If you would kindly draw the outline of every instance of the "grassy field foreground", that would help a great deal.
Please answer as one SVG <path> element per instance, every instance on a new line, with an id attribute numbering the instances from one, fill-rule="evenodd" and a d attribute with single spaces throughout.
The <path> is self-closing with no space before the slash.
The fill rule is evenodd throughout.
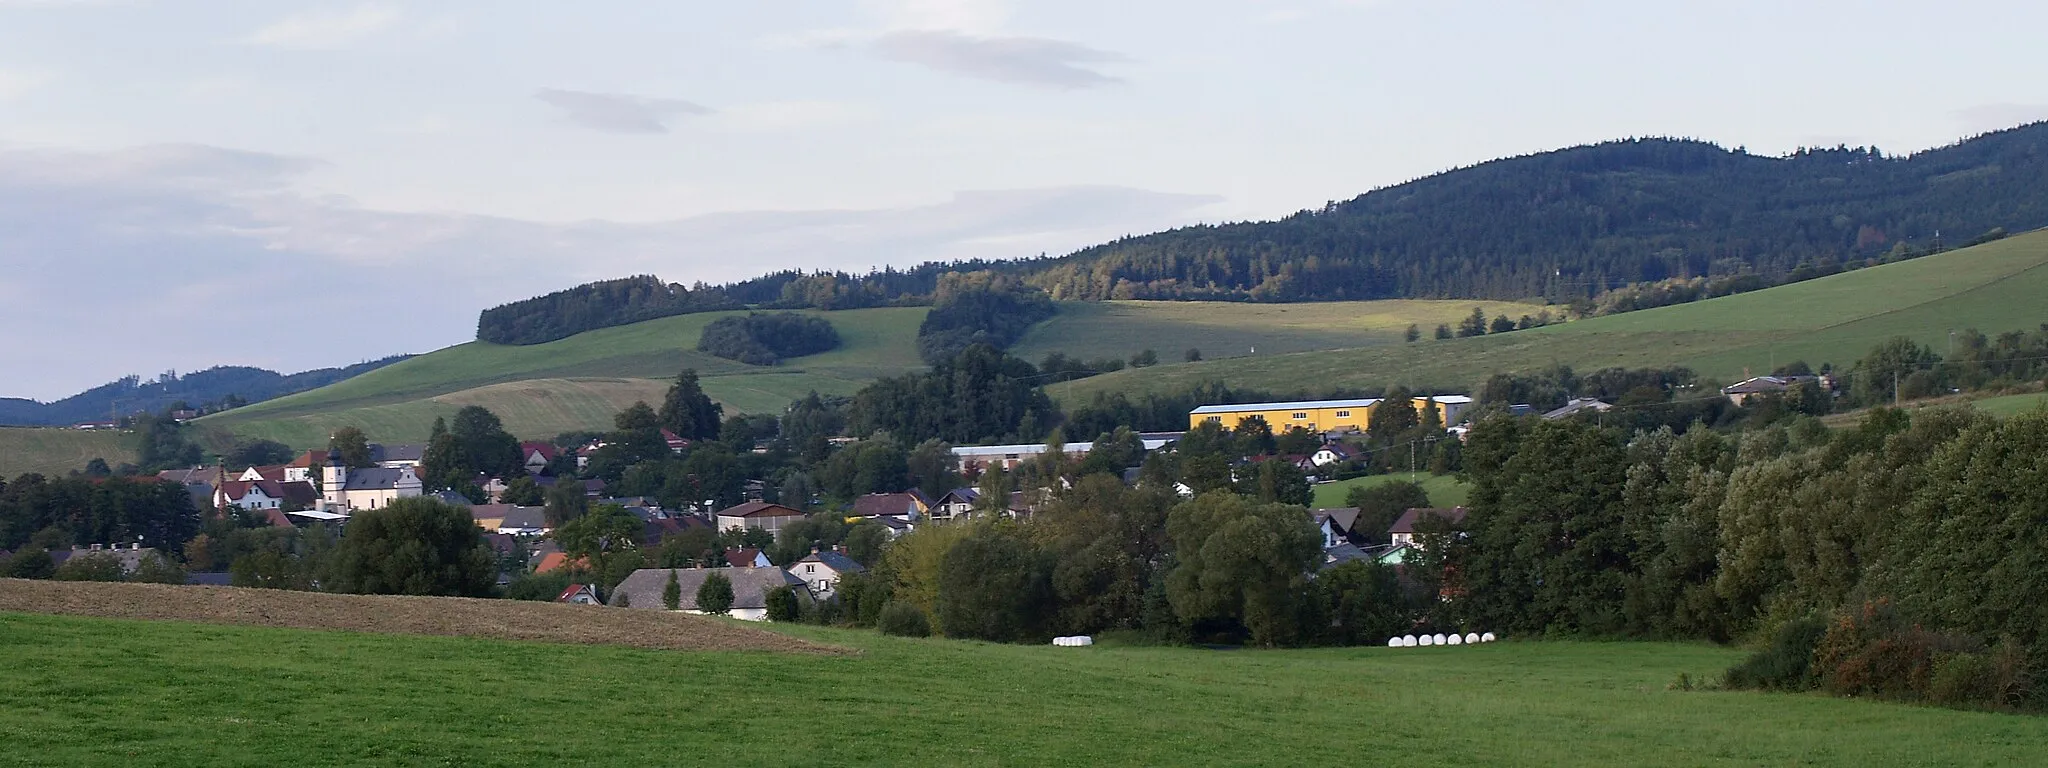
<path id="1" fill-rule="evenodd" d="M 1456 648 L 1223 651 L 1171 648 L 1055 648 L 887 638 L 866 632 L 793 627 L 791 635 L 863 650 L 854 656 L 662 651 L 458 638 L 396 636 L 0 613 L 0 755 L 14 765 L 536 765 L 774 764 L 1295 765 L 1337 763 L 1447 765 L 2026 765 L 2048 753 L 2048 718 L 1971 713 L 1810 696 L 1668 690 L 1678 672 L 1711 678 L 1740 655 L 1728 649 L 1670 644 L 1505 643 Z"/>

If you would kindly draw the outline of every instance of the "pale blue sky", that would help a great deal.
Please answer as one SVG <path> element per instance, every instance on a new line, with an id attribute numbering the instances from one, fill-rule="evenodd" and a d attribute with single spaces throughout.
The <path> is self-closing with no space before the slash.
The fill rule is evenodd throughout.
<path id="1" fill-rule="evenodd" d="M 1770 154 L 1814 144 L 1875 144 L 1890 152 L 1917 150 L 2048 115 L 2039 41 L 2048 11 L 2036 3 L 1231 1 L 895 0 L 748 2 L 176 2 L 140 0 L 0 0 L 0 360 L 0 395 L 54 398 L 120 375 L 238 362 L 292 371 L 465 341 L 479 308 L 588 280 L 650 271 L 676 281 L 724 281 L 785 267 L 857 269 L 946 258 L 1028 256 L 1196 221 L 1273 217 L 1457 165 L 1628 135 L 1689 135 Z"/>

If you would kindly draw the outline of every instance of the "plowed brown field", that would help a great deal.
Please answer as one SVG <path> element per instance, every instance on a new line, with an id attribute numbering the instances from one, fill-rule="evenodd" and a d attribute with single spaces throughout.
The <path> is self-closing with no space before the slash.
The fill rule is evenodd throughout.
<path id="1" fill-rule="evenodd" d="M 677 650 L 737 650 L 838 655 L 853 652 L 705 617 L 654 610 L 638 610 L 520 601 L 463 598 L 333 594 L 244 588 L 0 579 L 0 610 L 112 618 L 175 620 L 243 625 L 398 634 L 440 635 Z"/>

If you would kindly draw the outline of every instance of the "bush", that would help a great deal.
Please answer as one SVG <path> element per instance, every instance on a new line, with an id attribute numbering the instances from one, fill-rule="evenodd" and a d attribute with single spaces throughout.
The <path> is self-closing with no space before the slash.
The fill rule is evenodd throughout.
<path id="1" fill-rule="evenodd" d="M 787 585 L 771 589 L 765 596 L 767 618 L 771 621 L 780 622 L 797 622 L 802 616 L 801 604 L 792 588 Z"/>
<path id="2" fill-rule="evenodd" d="M 187 571 L 183 566 L 160 554 L 153 553 L 141 558 L 136 570 L 127 577 L 129 581 L 142 583 L 183 584 L 187 583 Z"/>
<path id="3" fill-rule="evenodd" d="M 1723 677 L 1728 688 L 1797 691 L 1815 687 L 1817 674 L 1813 664 L 1816 649 L 1829 626 L 1816 616 L 1807 616 L 1787 622 L 1778 629 L 1768 646 L 1731 669 Z"/>
<path id="4" fill-rule="evenodd" d="M 731 582 L 722 572 L 714 571 L 708 574 L 698 590 L 696 596 L 697 610 L 710 614 L 723 614 L 730 609 L 734 601 L 734 594 Z"/>
<path id="5" fill-rule="evenodd" d="M 0 570 L 0 574 L 11 578 L 30 579 L 49 579 L 53 577 L 56 567 L 48 552 L 40 549 L 29 549 L 15 554 L 6 561 L 4 570 Z"/>
<path id="6" fill-rule="evenodd" d="M 895 636 L 912 637 L 925 637 L 930 635 L 930 624 L 923 612 L 910 602 L 892 601 L 882 609 L 876 625 L 883 634 Z"/>
<path id="7" fill-rule="evenodd" d="M 570 574 L 566 568 L 546 573 L 524 573 L 513 579 L 506 588 L 505 595 L 509 599 L 532 601 L 552 601 L 559 597 L 572 583 Z"/>

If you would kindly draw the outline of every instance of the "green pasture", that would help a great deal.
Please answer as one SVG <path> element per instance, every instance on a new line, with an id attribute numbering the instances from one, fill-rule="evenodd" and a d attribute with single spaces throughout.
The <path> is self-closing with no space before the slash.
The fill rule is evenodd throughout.
<path id="1" fill-rule="evenodd" d="M 83 469 L 92 458 L 103 458 L 112 466 L 136 461 L 135 436 L 129 433 L 110 431 L 90 431 L 54 428 L 18 427 L 0 427 L 0 479 L 9 479 L 31 472 L 53 476 Z"/>
<path id="2" fill-rule="evenodd" d="M 1332 351 L 1251 356 L 1123 371 L 1056 385 L 1048 389 L 1063 401 L 1085 400 L 1095 392 L 1171 391 L 1206 381 L 1284 391 L 1399 384 L 1469 392 L 1492 373 L 1534 370 L 1561 363 L 1584 372 L 1606 367 L 1688 366 L 1706 377 L 1731 382 L 1794 360 L 1845 367 L 1888 338 L 1906 335 L 1942 351 L 1950 332 L 1974 327 L 1988 334 L 2036 327 L 2048 313 L 2048 232 L 2035 232 L 1975 247 L 1750 293 L 1498 335 Z"/>
<path id="3" fill-rule="evenodd" d="M 1440 323 L 1455 326 L 1478 306 L 1491 318 L 1503 314 L 1515 319 L 1545 311 L 1541 305 L 1488 301 L 1388 300 L 1275 304 L 1151 301 L 1062 302 L 1056 316 L 1034 327 L 1011 351 L 1035 363 L 1052 351 L 1088 360 L 1106 358 L 1127 359 L 1145 349 L 1153 349 L 1164 362 L 1180 362 L 1191 347 L 1210 360 L 1245 356 L 1401 344 L 1408 325 L 1415 324 L 1427 338 Z"/>
<path id="4" fill-rule="evenodd" d="M 1362 648 L 1275 651 L 1124 647 L 1063 648 L 888 638 L 864 631 L 787 628 L 794 635 L 860 649 L 850 657 L 791 656 L 760 652 L 675 652 L 438 637 L 414 637 L 0 613 L 0 754 L 18 766 L 531 765 L 1244 765 L 1405 764 L 1459 766 L 1853 766 L 2034 765 L 2048 752 L 2048 718 L 1953 711 L 1819 696 L 1676 690 L 1679 674 L 1710 681 L 1741 655 L 1737 650 L 1687 644 L 1534 642 L 1412 649 Z"/>
<path id="5" fill-rule="evenodd" d="M 1412 480 L 1410 473 L 1402 472 L 1380 475 L 1374 475 L 1313 485 L 1314 497 L 1312 506 L 1316 508 L 1346 507 L 1346 498 L 1353 488 L 1372 487 L 1391 482 Z M 1412 478 L 1429 496 L 1432 505 L 1439 508 L 1466 505 L 1471 486 L 1452 475 L 1433 475 L 1425 471 L 1413 474 Z"/>

